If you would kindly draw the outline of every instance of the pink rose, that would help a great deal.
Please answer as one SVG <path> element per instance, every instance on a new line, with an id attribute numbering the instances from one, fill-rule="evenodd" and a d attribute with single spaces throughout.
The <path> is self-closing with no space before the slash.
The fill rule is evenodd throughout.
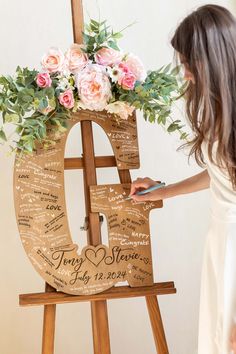
<path id="1" fill-rule="evenodd" d="M 138 57 L 130 53 L 126 58 L 125 61 L 125 63 L 128 68 L 135 76 L 137 81 L 144 81 L 147 75 L 146 71 L 142 63 Z"/>
<path id="2" fill-rule="evenodd" d="M 112 97 L 111 90 L 111 85 L 108 77 L 104 67 L 100 65 L 96 64 L 89 64 L 81 71 L 76 75 L 76 83 L 78 90 L 80 100 L 82 104 L 88 109 L 93 110 L 100 111 L 104 109 L 108 101 Z"/>
<path id="3" fill-rule="evenodd" d="M 42 67 L 46 70 L 51 73 L 55 72 L 60 71 L 63 69 L 64 59 L 64 55 L 61 51 L 60 49 L 53 47 L 52 46 L 46 54 L 45 53 L 41 61 Z"/>
<path id="4" fill-rule="evenodd" d="M 39 87 L 43 88 L 50 87 L 52 83 L 52 81 L 50 77 L 49 73 L 38 73 L 36 78 L 36 82 Z"/>
<path id="5" fill-rule="evenodd" d="M 136 78 L 134 74 L 130 71 L 128 66 L 124 62 L 120 62 L 117 68 L 118 69 L 117 80 L 118 84 L 122 86 L 123 89 L 132 90 L 134 87 L 136 80 Z M 113 75 L 114 77 L 114 72 Z"/>
<path id="6" fill-rule="evenodd" d="M 123 89 L 130 90 L 134 89 L 134 84 L 135 86 L 136 79 L 135 75 L 131 72 L 128 72 L 123 75 L 118 79 L 118 83 Z"/>
<path id="7" fill-rule="evenodd" d="M 74 102 L 75 104 L 74 100 L 73 91 L 71 89 L 67 89 L 67 90 L 60 94 L 59 96 L 59 100 L 60 104 L 64 106 L 65 108 L 70 109 L 74 107 Z"/>
<path id="8" fill-rule="evenodd" d="M 94 57 L 95 57 L 96 64 L 97 63 L 104 66 L 112 66 L 120 62 L 123 56 L 121 52 L 117 50 L 110 48 L 103 47 L 97 51 Z"/>
<path id="9" fill-rule="evenodd" d="M 66 53 L 66 65 L 70 71 L 74 73 L 79 71 L 83 69 L 88 62 L 88 57 L 86 53 L 85 53 L 81 50 L 82 46 L 83 45 L 76 44 L 72 44 L 71 46 Z"/>
<path id="10" fill-rule="evenodd" d="M 129 73 L 130 70 L 128 66 L 123 62 L 119 63 L 118 67 L 124 74 Z"/>

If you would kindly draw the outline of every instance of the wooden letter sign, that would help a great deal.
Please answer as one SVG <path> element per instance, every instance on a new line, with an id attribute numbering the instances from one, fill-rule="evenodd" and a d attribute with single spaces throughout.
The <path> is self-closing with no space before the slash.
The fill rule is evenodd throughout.
<path id="1" fill-rule="evenodd" d="M 139 168 L 139 159 L 135 116 L 130 117 L 127 121 L 123 121 L 119 124 L 112 115 L 102 112 L 81 111 L 73 116 L 70 122 L 70 127 L 63 136 L 55 140 L 55 144 L 45 151 L 40 145 L 32 155 L 25 155 L 20 159 L 16 157 L 14 172 L 14 192 L 16 216 L 21 239 L 26 252 L 36 271 L 42 276 L 44 280 L 58 290 L 73 295 L 99 293 L 111 287 L 118 282 L 127 280 L 131 286 L 153 285 L 151 247 L 149 225 L 149 213 L 151 209 L 162 207 L 162 201 L 157 202 L 139 203 L 124 199 L 129 193 L 131 187 L 127 184 L 90 186 L 91 204 L 92 212 L 101 212 L 107 217 L 109 246 L 102 245 L 94 246 L 88 245 L 81 250 L 78 245 L 73 243 L 70 234 L 65 203 L 64 180 L 64 153 L 66 140 L 71 127 L 82 120 L 90 120 L 100 125 L 108 136 L 114 152 L 118 169 Z"/>

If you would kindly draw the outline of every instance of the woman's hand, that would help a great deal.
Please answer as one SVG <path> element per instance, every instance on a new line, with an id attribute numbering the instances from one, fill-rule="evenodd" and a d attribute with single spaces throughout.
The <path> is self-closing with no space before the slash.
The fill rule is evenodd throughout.
<path id="1" fill-rule="evenodd" d="M 131 186 L 130 195 L 129 195 L 133 200 L 138 201 L 154 201 L 161 200 L 166 198 L 166 191 L 167 187 L 161 187 L 161 188 L 148 193 L 144 195 L 136 195 L 137 192 L 148 188 L 157 184 L 159 184 L 158 183 L 150 178 L 146 177 L 144 178 L 138 178 L 134 181 L 132 182 Z"/>
<path id="2" fill-rule="evenodd" d="M 231 329 L 230 344 L 231 345 L 230 349 L 233 350 L 233 353 L 236 354 L 236 324 L 234 324 L 232 330 Z"/>

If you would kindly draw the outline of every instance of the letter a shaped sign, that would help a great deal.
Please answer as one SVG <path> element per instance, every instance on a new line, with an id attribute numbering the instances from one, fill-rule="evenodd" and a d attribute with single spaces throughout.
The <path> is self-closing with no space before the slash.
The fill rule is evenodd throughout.
<path id="1" fill-rule="evenodd" d="M 117 184 L 90 186 L 91 211 L 104 214 L 107 220 L 108 232 L 108 246 L 101 244 L 96 247 L 89 245 L 78 252 L 79 246 L 72 241 L 69 228 L 65 200 L 64 175 L 64 155 L 67 136 L 74 125 L 83 120 L 89 120 L 101 125 L 108 137 L 114 152 L 118 169 L 139 168 L 139 158 L 135 115 L 131 116 L 128 120 L 118 123 L 113 115 L 107 114 L 107 112 L 95 112 L 84 110 L 72 115 L 68 130 L 57 139 L 54 135 L 55 144 L 45 150 L 38 143 L 36 151 L 31 154 L 26 154 L 21 157 L 16 157 L 14 169 L 14 196 L 16 216 L 21 240 L 27 255 L 35 269 L 45 281 L 58 290 L 68 294 L 79 295 L 93 294 L 101 292 L 111 287 L 117 283 L 127 281 L 131 287 L 153 285 L 153 279 L 149 215 L 150 210 L 163 207 L 162 201 L 137 203 L 131 200 L 125 200 L 130 190 L 130 184 Z"/>

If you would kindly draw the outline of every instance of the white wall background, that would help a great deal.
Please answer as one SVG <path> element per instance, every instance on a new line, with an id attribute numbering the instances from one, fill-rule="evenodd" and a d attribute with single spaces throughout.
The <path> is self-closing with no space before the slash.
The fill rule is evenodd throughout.
<path id="1" fill-rule="evenodd" d="M 174 281 L 178 294 L 159 296 L 159 303 L 169 346 L 170 354 L 184 354 L 195 353 L 197 346 L 198 312 L 202 255 L 209 217 L 209 189 L 196 193 L 165 200 L 163 208 L 152 211 L 150 220 L 151 226 L 155 281 Z M 6 149 L 1 147 L 0 156 L 0 180 L 1 214 L 0 218 L 1 242 L 0 269 L 1 273 L 0 312 L 0 354 L 35 354 L 41 352 L 41 335 L 43 307 L 20 308 L 18 304 L 18 294 L 44 291 L 44 282 L 34 270 L 23 250 L 16 225 L 13 202 L 12 177 L 14 158 L 6 156 Z M 13 74 L 17 65 L 40 68 L 39 63 L 42 55 L 51 45 L 59 46 L 64 52 L 72 42 L 72 34 L 70 4 L 70 0 L 32 0 L 16 1 L 0 0 L 0 41 L 1 45 L 0 74 Z M 195 7 L 206 2 L 194 0 L 168 0 L 164 1 L 150 0 L 121 0 L 117 1 L 99 0 L 101 18 L 108 20 L 116 31 L 137 19 L 137 24 L 126 30 L 125 35 L 120 43 L 123 48 L 139 55 L 148 69 L 155 69 L 171 61 L 173 52 L 169 40 L 179 20 Z M 188 165 L 187 152 L 175 152 L 180 143 L 177 134 L 168 135 L 159 126 L 148 123 L 138 113 L 138 125 L 141 169 L 132 171 L 132 178 L 149 176 L 164 181 L 168 184 L 188 177 L 202 171 L 192 158 Z M 123 300 L 113 300 L 108 303 L 112 353 L 149 354 L 155 353 L 155 348 L 144 298 Z M 92 336 L 89 304 L 82 304 L 57 305 L 57 317 L 55 354 L 92 354 Z M 84 215 L 82 178 L 82 171 L 66 171 L 66 194 L 70 224 L 73 239 L 81 244 L 85 244 L 86 236 L 78 230 L 83 221 Z M 111 150 L 107 138 L 100 128 L 95 127 L 95 147 L 97 155 L 111 154 Z M 67 156 L 81 155 L 79 126 L 71 132 L 67 146 Z M 116 169 L 98 170 L 98 183 L 119 183 Z M 86 17 L 98 18 L 98 9 L 96 0 L 84 0 L 84 12 Z M 233 11 L 236 7 L 233 1 L 213 1 L 225 6 Z"/>

